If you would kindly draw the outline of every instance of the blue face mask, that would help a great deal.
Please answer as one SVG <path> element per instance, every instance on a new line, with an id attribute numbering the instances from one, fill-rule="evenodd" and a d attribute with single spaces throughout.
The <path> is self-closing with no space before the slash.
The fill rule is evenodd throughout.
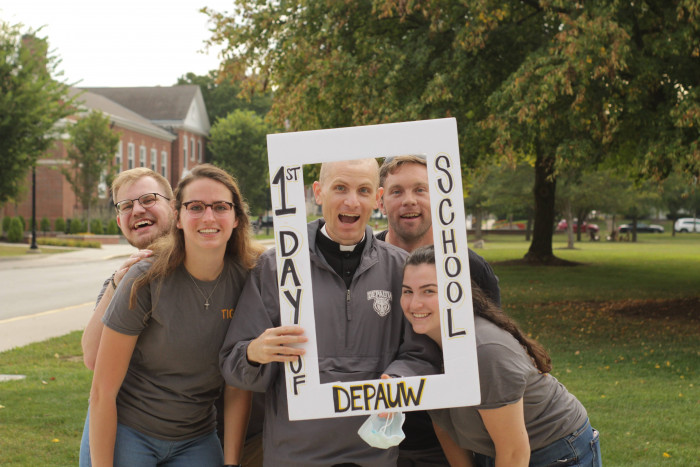
<path id="1" fill-rule="evenodd" d="M 405 415 L 400 412 L 395 413 L 391 413 L 385 418 L 381 418 L 376 414 L 370 416 L 363 424 L 358 431 L 359 436 L 367 443 L 371 446 L 382 449 L 387 449 L 398 445 L 406 437 L 401 428 L 405 419 Z"/>

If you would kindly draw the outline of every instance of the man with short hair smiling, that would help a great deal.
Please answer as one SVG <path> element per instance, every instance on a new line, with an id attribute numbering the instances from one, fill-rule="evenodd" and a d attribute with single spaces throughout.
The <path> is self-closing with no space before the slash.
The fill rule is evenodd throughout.
<path id="1" fill-rule="evenodd" d="M 147 168 L 140 167 L 121 172 L 112 183 L 113 200 L 117 211 L 117 223 L 128 242 L 140 250 L 133 254 L 105 281 L 98 297 L 96 306 L 82 336 L 83 357 L 85 365 L 93 370 L 103 327 L 102 318 L 118 284 L 131 266 L 140 260 L 150 255 L 151 251 L 144 248 L 169 231 L 173 217 L 173 211 L 169 202 L 174 193 L 168 181 L 159 174 Z"/>
<path id="2" fill-rule="evenodd" d="M 96 301 L 96 305 L 83 333 L 81 341 L 84 365 L 93 371 L 103 329 L 102 318 L 113 297 L 117 286 L 131 266 L 151 255 L 151 251 L 146 249 L 151 243 L 166 234 L 170 229 L 174 215 L 170 202 L 173 196 L 173 191 L 168 181 L 159 174 L 147 168 L 141 167 L 120 172 L 112 184 L 112 197 L 117 213 L 116 221 L 127 241 L 139 250 L 134 253 L 105 281 Z M 81 443 L 79 462 L 80 467 L 91 465 L 88 436 L 89 408 Z"/>
<path id="3" fill-rule="evenodd" d="M 422 246 L 433 244 L 432 218 L 428 182 L 427 163 L 425 157 L 416 155 L 404 155 L 385 159 L 380 169 L 380 185 L 384 190 L 379 202 L 381 210 L 387 217 L 388 229 L 376 235 L 377 238 L 410 252 Z M 434 432 L 431 420 L 426 411 L 406 412 L 406 419 L 403 427 L 406 437 L 399 447 L 400 450 L 397 467 L 422 467 L 445 466 L 449 464 Z M 497 278 L 488 263 L 469 248 L 469 266 L 472 280 L 478 284 L 491 300 L 500 306 L 500 292 Z"/>
<path id="4" fill-rule="evenodd" d="M 321 383 L 379 379 L 383 374 L 401 376 L 437 373 L 438 350 L 435 344 L 415 334 L 403 319 L 400 304 L 402 270 L 406 253 L 400 249 L 375 239 L 367 222 L 381 195 L 378 185 L 378 165 L 375 159 L 323 163 L 318 181 L 313 185 L 315 201 L 322 206 L 323 218 L 308 224 L 309 248 L 320 378 Z M 266 466 L 305 466 L 357 465 L 382 467 L 395 464 L 398 449 L 394 448 L 384 450 L 371 447 L 360 438 L 357 432 L 367 416 L 295 421 L 289 421 L 287 391 L 282 363 L 297 361 L 303 350 L 291 345 L 307 341 L 300 326 L 280 326 L 280 309 L 275 250 L 263 254 L 245 286 L 221 353 L 222 372 L 228 384 L 250 390 L 267 393 L 263 438 Z M 388 300 L 385 307 L 374 307 L 378 296 Z"/>

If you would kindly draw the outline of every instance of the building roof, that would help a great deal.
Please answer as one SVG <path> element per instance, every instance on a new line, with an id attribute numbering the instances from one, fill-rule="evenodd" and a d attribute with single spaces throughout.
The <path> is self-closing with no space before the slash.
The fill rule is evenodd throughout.
<path id="1" fill-rule="evenodd" d="M 112 121 L 117 125 L 154 136 L 171 142 L 176 137 L 173 134 L 152 123 L 150 120 L 106 97 L 83 89 L 75 88 L 69 88 L 69 97 L 79 96 L 75 99 L 79 106 L 89 109 L 98 110 L 109 116 Z"/>
<path id="2" fill-rule="evenodd" d="M 101 95 L 141 115 L 156 124 L 166 127 L 189 127 L 193 130 L 198 130 L 207 135 L 210 126 L 200 88 L 196 85 L 177 85 L 169 87 L 117 87 L 83 88 L 88 91 Z M 200 110 L 193 113 L 193 108 Z"/>
<path id="3" fill-rule="evenodd" d="M 199 88 L 197 85 L 180 85 L 169 87 L 125 87 L 103 88 L 84 88 L 89 91 L 109 98 L 151 120 L 185 120 L 193 100 Z"/>

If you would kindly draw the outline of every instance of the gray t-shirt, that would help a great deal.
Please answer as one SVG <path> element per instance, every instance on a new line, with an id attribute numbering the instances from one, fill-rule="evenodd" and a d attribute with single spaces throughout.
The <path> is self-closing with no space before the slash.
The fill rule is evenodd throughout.
<path id="1" fill-rule="evenodd" d="M 139 289 L 134 310 L 128 307 L 132 282 L 151 266 L 151 261 L 144 260 L 132 266 L 120 284 L 102 320 L 106 326 L 122 334 L 139 336 L 124 380 L 117 397 L 117 413 L 119 422 L 148 435 L 162 440 L 184 440 L 215 431 L 215 411 L 214 402 L 218 398 L 224 382 L 219 369 L 218 356 L 247 274 L 241 266 L 232 262 L 227 262 L 218 285 L 211 296 L 208 311 L 204 306 L 205 299 L 195 286 L 183 264 L 158 284 L 153 283 Z M 205 282 L 194 279 L 203 293 L 207 295 L 214 289 L 215 281 Z"/>
<path id="2" fill-rule="evenodd" d="M 492 409 L 515 403 L 523 397 L 525 423 L 529 438 L 531 451 L 544 447 L 578 429 L 587 420 L 587 413 L 582 404 L 560 383 L 553 376 L 539 372 L 525 349 L 512 335 L 485 319 L 477 316 L 475 320 L 475 330 L 482 402 L 479 406 L 461 407 L 429 411 L 433 421 L 448 432 L 453 439 L 462 447 L 478 453 L 495 457 L 495 447 L 478 412 L 479 409 Z"/>

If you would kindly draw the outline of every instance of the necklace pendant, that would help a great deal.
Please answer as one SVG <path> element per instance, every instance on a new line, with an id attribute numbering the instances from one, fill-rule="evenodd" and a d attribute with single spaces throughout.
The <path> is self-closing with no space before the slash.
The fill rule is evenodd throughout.
<path id="1" fill-rule="evenodd" d="M 207 300 L 204 305 L 205 306 L 205 310 L 208 310 L 209 305 L 209 301 Z"/>

